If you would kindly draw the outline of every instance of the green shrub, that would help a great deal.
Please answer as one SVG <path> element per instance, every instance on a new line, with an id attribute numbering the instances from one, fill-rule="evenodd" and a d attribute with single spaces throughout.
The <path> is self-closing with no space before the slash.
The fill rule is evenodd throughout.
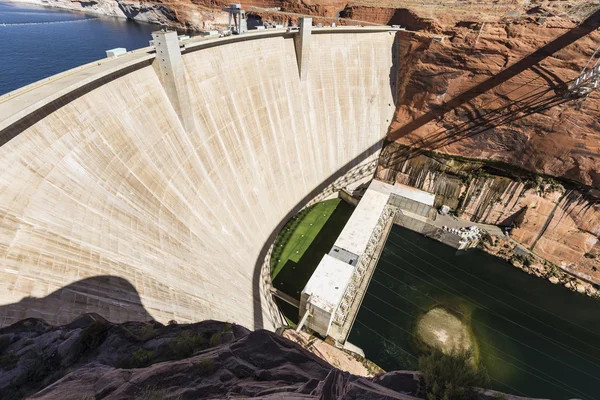
<path id="1" fill-rule="evenodd" d="M 146 367 L 150 365 L 155 361 L 156 357 L 156 352 L 152 351 L 142 348 L 137 348 L 129 358 L 121 360 L 118 364 L 118 367 L 127 369 L 134 368 L 142 368 Z"/>
<path id="2" fill-rule="evenodd" d="M 36 352 L 33 361 L 23 373 L 12 379 L 10 384 L 6 389 L 6 398 L 24 398 L 31 394 L 36 392 L 54 382 L 64 376 L 64 371 L 60 366 L 60 358 L 55 354 L 45 358 L 41 352 Z"/>
<path id="3" fill-rule="evenodd" d="M 489 384 L 489 378 L 486 371 L 480 366 L 474 366 L 472 360 L 472 351 L 454 351 L 450 354 L 445 354 L 439 350 L 435 349 L 429 354 L 419 358 L 419 368 L 425 383 L 428 400 L 473 400 L 477 399 L 478 395 L 476 388 L 486 388 Z"/>
<path id="4" fill-rule="evenodd" d="M 159 390 L 155 388 L 147 388 L 138 393 L 134 398 L 134 400 L 162 400 L 166 399 L 173 400 L 180 400 L 181 396 L 177 396 L 169 397 L 169 393 L 165 390 Z"/>
<path id="5" fill-rule="evenodd" d="M 101 322 L 95 322 L 82 330 L 74 346 L 75 352 L 79 358 L 83 357 L 90 354 L 98 348 L 106 338 L 107 334 L 107 326 Z"/>
<path id="6" fill-rule="evenodd" d="M 530 255 L 518 254 L 513 254 L 512 258 L 512 262 L 517 261 L 521 264 L 526 267 L 528 267 L 532 265 L 533 261 L 532 257 Z"/>
<path id="7" fill-rule="evenodd" d="M 169 348 L 172 355 L 176 359 L 181 359 L 189 357 L 193 355 L 195 351 L 202 349 L 206 347 L 206 340 L 202 334 L 197 334 L 195 335 L 190 332 L 181 332 L 175 340 L 170 343 Z"/>
<path id="8" fill-rule="evenodd" d="M 590 253 L 586 253 L 583 255 L 587 258 L 592 259 L 596 259 L 598 255 Z"/>
<path id="9" fill-rule="evenodd" d="M 211 373 L 215 370 L 215 365 L 213 360 L 211 359 L 203 359 L 197 364 L 196 365 L 196 369 L 197 373 L 201 376 L 203 376 L 207 375 Z"/>
<path id="10" fill-rule="evenodd" d="M 215 332 L 210 338 L 209 343 L 210 347 L 214 347 L 220 344 L 221 342 L 222 335 L 221 332 Z"/>
<path id="11" fill-rule="evenodd" d="M 138 368 L 145 367 L 151 364 L 155 357 L 155 352 L 141 348 L 139 348 L 134 352 L 132 356 L 131 361 L 133 368 Z"/>
<path id="12" fill-rule="evenodd" d="M 9 347 L 11 342 L 10 338 L 7 336 L 1 336 L 0 339 L 0 353 L 1 353 Z"/>
<path id="13" fill-rule="evenodd" d="M 11 370 L 15 368 L 18 362 L 18 358 L 13 352 L 6 354 L 0 356 L 0 369 L 2 369 L 6 371 Z"/>
<path id="14" fill-rule="evenodd" d="M 147 341 L 155 337 L 158 333 L 158 332 L 152 324 L 148 324 L 141 327 L 138 335 L 139 339 L 143 341 Z"/>

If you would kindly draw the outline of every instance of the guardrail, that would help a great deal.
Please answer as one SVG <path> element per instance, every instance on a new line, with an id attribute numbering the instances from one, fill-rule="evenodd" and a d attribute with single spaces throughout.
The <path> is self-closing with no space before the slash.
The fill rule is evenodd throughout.
<path id="1" fill-rule="evenodd" d="M 347 288 L 335 313 L 333 321 L 340 326 L 344 325 L 349 315 L 349 311 L 364 280 L 369 267 L 376 256 L 375 252 L 378 244 L 382 236 L 385 232 L 385 227 L 388 221 L 393 218 L 397 212 L 397 208 L 386 204 L 371 235 L 364 253 L 359 258 Z"/>

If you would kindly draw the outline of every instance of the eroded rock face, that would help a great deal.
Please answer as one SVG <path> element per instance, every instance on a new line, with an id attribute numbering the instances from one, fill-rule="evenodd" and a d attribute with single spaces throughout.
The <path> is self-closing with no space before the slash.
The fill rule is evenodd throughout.
<path id="1" fill-rule="evenodd" d="M 37 319 L 23 320 L 0 330 L 0 399 L 14 400 L 23 398 L 53 400 L 105 399 L 109 400 L 198 399 L 249 398 L 266 399 L 344 399 L 414 400 L 426 398 L 424 383 L 417 371 L 394 371 L 369 378 L 357 376 L 333 367 L 300 345 L 274 333 L 263 330 L 251 332 L 241 326 L 216 321 L 164 326 L 155 322 L 128 322 L 121 324 L 113 324 L 94 314 L 85 314 L 67 325 L 56 327 Z M 514 400 L 532 400 L 491 391 L 482 391 L 478 398 L 484 400 L 503 398 Z"/>
<path id="2" fill-rule="evenodd" d="M 382 153 L 377 174 L 378 178 L 413 186 L 436 194 L 436 206 L 447 205 L 467 220 L 513 228 L 511 234 L 513 238 L 546 259 L 557 265 L 577 273 L 590 280 L 600 282 L 600 257 L 596 256 L 600 251 L 600 200 L 594 195 L 595 191 L 583 186 L 570 185 L 523 171 L 513 170 L 507 165 L 491 167 L 484 162 L 450 158 L 437 154 L 422 155 L 407 159 L 401 158 L 405 148 L 392 143 L 386 147 Z"/>
<path id="3" fill-rule="evenodd" d="M 207 321 L 195 324 L 164 326 L 155 322 L 113 324 L 96 315 L 86 314 L 66 326 L 55 327 L 36 319 L 24 320 L 0 330 L 0 398 L 14 400 L 19 398 L 78 400 L 90 398 L 117 399 L 159 399 L 242 398 L 330 399 L 367 398 L 411 400 L 414 394 L 419 394 L 419 376 L 412 372 L 395 372 L 372 378 L 359 377 L 335 368 L 295 343 L 274 333 L 262 330 L 251 332 L 240 326 L 214 321 Z"/>
<path id="4" fill-rule="evenodd" d="M 113 324 L 97 314 L 84 314 L 69 324 L 61 326 L 52 326 L 39 319 L 30 318 L 0 329 L 0 399 L 18 399 L 32 394 L 55 382 L 72 371 L 79 377 L 90 369 L 107 373 L 98 375 L 96 381 L 100 388 L 117 386 L 132 375 L 128 370 L 149 366 L 156 363 L 188 358 L 197 352 L 209 349 L 247 335 L 249 331 L 241 326 L 212 321 L 181 325 L 173 324 L 166 326 L 154 321 Z M 87 395 L 75 390 L 70 398 L 82 399 Z"/>
<path id="5" fill-rule="evenodd" d="M 558 18 L 549 18 L 541 27 L 532 17 L 513 23 L 474 23 L 468 26 L 459 25 L 446 32 L 445 41 L 439 42 L 428 36 L 404 32 L 399 32 L 400 64 L 397 110 L 387 138 L 402 144 L 450 154 L 508 163 L 532 171 L 573 180 L 592 187 L 600 187 L 600 126 L 596 117 L 600 101 L 600 94 L 595 92 L 585 101 L 566 101 L 562 96 L 568 82 L 576 77 L 595 49 L 600 38 L 600 34 L 595 32 L 567 46 L 550 56 L 528 60 L 530 54 L 562 35 L 568 34 L 577 25 L 573 22 Z M 524 71 L 515 75 L 505 74 L 498 78 L 499 72 L 521 61 Z"/>

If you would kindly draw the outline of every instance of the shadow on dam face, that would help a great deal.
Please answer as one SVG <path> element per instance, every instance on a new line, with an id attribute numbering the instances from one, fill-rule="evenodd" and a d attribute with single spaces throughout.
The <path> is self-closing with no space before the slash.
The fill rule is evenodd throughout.
<path id="1" fill-rule="evenodd" d="M 142 304 L 139 294 L 133 285 L 125 279 L 115 276 L 98 276 L 81 280 L 73 283 L 53 292 L 49 295 L 41 298 L 27 297 L 16 303 L 0 306 L 0 326 L 6 326 L 26 318 L 38 318 L 54 325 L 61 325 L 69 323 L 79 314 L 90 313 L 96 313 L 115 323 L 130 321 L 149 321 L 153 319 Z M 110 310 L 114 304 L 119 304 L 119 310 L 118 315 Z"/>
<path id="2" fill-rule="evenodd" d="M 38 318 L 55 325 L 60 325 L 69 323 L 80 314 L 89 313 L 96 313 L 115 323 L 130 321 L 150 321 L 155 319 L 145 308 L 135 287 L 127 280 L 117 276 L 98 276 L 77 281 L 41 298 L 27 297 L 18 302 L 0 306 L 0 327 L 9 325 L 25 318 Z M 323 192 L 326 188 L 339 179 L 344 178 L 337 183 L 344 186 L 372 173 L 372 167 L 367 165 L 356 169 L 352 169 L 382 147 L 383 140 L 373 144 L 370 148 L 348 163 L 309 193 L 290 210 L 269 236 L 263 246 L 255 264 L 252 283 L 253 297 L 254 329 L 262 329 L 264 325 L 263 320 L 263 307 L 261 303 L 261 281 L 264 277 L 263 263 L 271 245 L 287 221 L 310 201 Z M 114 304 L 118 306 L 115 311 Z"/>
<path id="3" fill-rule="evenodd" d="M 18 302 L 0 306 L 0 328 L 27 318 L 38 318 L 54 325 L 68 324 L 80 314 L 89 313 L 96 313 L 108 320 L 115 323 L 130 321 L 151 321 L 155 318 L 146 310 L 136 289 L 129 281 L 117 276 L 99 276 L 75 282 L 55 291 L 49 295 L 41 298 L 27 297 Z M 264 328 L 263 316 L 264 312 L 261 300 L 261 280 L 265 280 L 263 264 L 270 247 L 286 222 L 310 201 L 320 194 L 327 195 L 323 191 L 337 180 L 339 185 L 346 185 L 373 173 L 372 165 L 353 168 L 382 147 L 383 139 L 362 153 L 324 181 L 301 200 L 288 212 L 269 236 L 263 246 L 255 264 L 252 282 L 253 300 L 254 329 Z"/>
<path id="4" fill-rule="evenodd" d="M 270 271 L 264 266 L 271 244 L 287 220 L 307 204 L 372 173 L 394 111 L 398 68 L 397 36 L 389 32 L 314 34 L 311 50 L 318 61 L 312 64 L 307 82 L 299 81 L 293 42 L 273 36 L 256 44 L 240 43 L 216 45 L 183 56 L 197 131 L 183 129 L 158 78 L 152 60 L 123 68 L 78 87 L 6 127 L 0 135 L 0 249 L 0 301 L 0 325 L 5 326 L 27 317 L 41 318 L 52 324 L 68 323 L 80 314 L 94 312 L 111 321 L 145 320 L 194 322 L 205 319 L 229 320 L 251 328 L 274 329 L 273 314 L 277 310 L 266 285 L 270 283 Z M 237 53 L 248 60 L 248 67 L 224 56 Z"/>

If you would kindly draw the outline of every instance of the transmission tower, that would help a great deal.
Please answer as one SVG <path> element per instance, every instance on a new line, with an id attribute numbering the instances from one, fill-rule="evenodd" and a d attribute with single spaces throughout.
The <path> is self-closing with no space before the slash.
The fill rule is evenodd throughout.
<path id="1" fill-rule="evenodd" d="M 568 88 L 569 96 L 574 97 L 586 97 L 600 86 L 600 53 L 599 55 L 600 45 L 592 55 L 582 70 L 580 74 L 575 80 L 571 82 Z"/>

